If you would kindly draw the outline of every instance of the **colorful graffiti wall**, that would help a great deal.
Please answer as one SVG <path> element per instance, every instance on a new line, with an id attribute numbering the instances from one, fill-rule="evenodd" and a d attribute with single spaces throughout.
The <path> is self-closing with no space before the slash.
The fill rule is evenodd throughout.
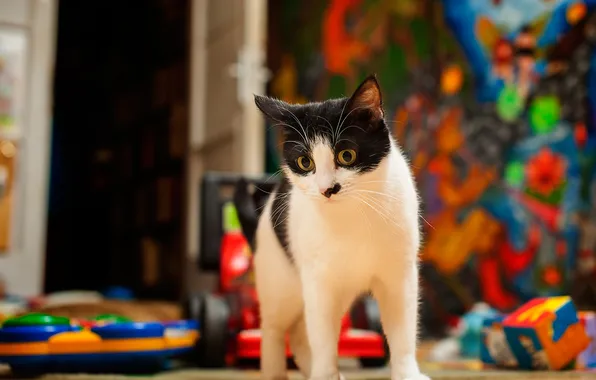
<path id="1" fill-rule="evenodd" d="M 384 99 L 396 137 L 409 155 L 423 201 L 425 224 L 425 242 L 422 254 L 424 290 L 423 322 L 428 327 L 443 324 L 481 299 L 505 311 L 534 296 L 574 293 L 578 302 L 587 307 L 594 301 L 594 250 L 596 243 L 596 215 L 591 198 L 596 195 L 593 177 L 596 92 L 596 0 L 332 0 L 327 2 L 286 0 L 271 6 L 269 59 L 275 74 L 270 87 L 270 93 L 293 103 L 341 96 L 350 92 L 365 75 L 376 72 L 384 90 Z"/>

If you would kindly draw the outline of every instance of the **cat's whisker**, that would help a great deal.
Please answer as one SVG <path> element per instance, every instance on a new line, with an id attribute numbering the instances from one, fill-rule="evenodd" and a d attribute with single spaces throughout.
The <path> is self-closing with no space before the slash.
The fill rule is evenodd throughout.
<path id="1" fill-rule="evenodd" d="M 289 193 L 269 193 L 267 194 L 277 194 L 275 195 L 279 194 L 279 198 L 282 199 L 288 197 Z M 264 203 L 264 204 L 256 208 L 257 211 L 261 211 L 263 209 L 267 206 L 267 202 Z"/>
<path id="2" fill-rule="evenodd" d="M 286 216 L 283 220 L 279 220 L 275 222 L 277 223 L 272 227 L 275 229 L 279 227 L 281 225 L 285 224 L 286 222 L 289 218 L 289 216 Z"/>
<path id="3" fill-rule="evenodd" d="M 290 194 L 288 193 L 280 193 L 279 196 L 280 199 L 284 199 Z M 257 207 L 257 211 L 259 211 L 265 208 L 267 204 L 267 202 L 261 206 Z M 278 193 L 269 193 L 271 194 L 275 194 L 276 197 Z"/>
<path id="4" fill-rule="evenodd" d="M 342 141 L 346 141 L 350 142 L 355 145 L 359 145 L 356 142 L 350 139 L 345 138 L 341 138 L 343 139 L 340 139 L 336 141 L 336 145 L 340 143 Z"/>
<path id="5" fill-rule="evenodd" d="M 289 204 L 287 204 L 283 207 L 281 207 L 273 212 L 271 216 L 271 218 L 275 220 L 274 227 L 273 226 L 274 230 L 276 228 L 284 222 L 289 216 L 288 214 L 280 224 L 280 219 L 283 214 L 288 210 L 289 206 Z"/>
<path id="6" fill-rule="evenodd" d="M 282 107 L 282 109 L 283 109 L 289 113 L 302 129 L 305 142 L 309 142 L 306 131 L 304 127 L 297 116 L 289 109 L 285 107 Z M 278 108 L 279 110 L 279 106 L 278 104 Z"/>
<path id="7" fill-rule="evenodd" d="M 346 105 L 351 102 L 347 101 L 346 101 L 343 106 L 338 120 L 338 125 L 337 129 L 339 129 L 339 125 L 342 119 L 343 114 L 345 110 Z M 332 138 L 333 143 L 335 146 L 336 142 L 336 138 L 339 137 L 336 133 L 336 129 L 333 129 Z"/>
<path id="8" fill-rule="evenodd" d="M 298 145 L 294 146 L 291 150 L 292 152 L 297 151 L 301 152 L 305 151 L 309 151 L 307 150 L 309 149 L 304 146 L 299 146 Z"/>
<path id="9" fill-rule="evenodd" d="M 342 134 L 344 133 L 351 128 L 356 128 L 360 130 L 365 133 L 366 133 L 366 130 L 363 128 L 357 125 L 350 125 L 345 128 L 343 128 L 340 132 L 338 138 Z"/>
<path id="10" fill-rule="evenodd" d="M 395 183 L 395 181 L 387 180 L 372 180 L 370 181 L 364 181 L 356 183 L 359 184 L 357 185 L 372 183 Z"/>
<path id="11" fill-rule="evenodd" d="M 265 180 L 265 183 L 269 182 L 273 177 L 279 174 L 284 170 L 280 168 L 280 169 L 277 170 Z"/>
<path id="12" fill-rule="evenodd" d="M 280 168 L 270 175 L 264 182 L 267 183 L 274 177 L 279 174 L 282 173 L 283 169 Z M 259 186 L 255 185 L 255 188 L 259 189 L 259 190 L 269 194 L 271 194 L 271 192 L 267 192 L 260 188 Z"/>
<path id="13" fill-rule="evenodd" d="M 372 224 L 368 215 L 362 208 L 363 204 L 361 203 L 357 203 L 356 206 L 363 219 L 366 220 L 368 228 L 369 236 L 369 243 L 372 242 Z M 358 200 L 358 197 L 351 195 L 353 196 L 349 196 L 350 198 Z"/>
<path id="14" fill-rule="evenodd" d="M 368 197 L 362 196 L 362 199 L 366 199 L 367 201 L 371 202 L 379 208 L 373 207 L 369 204 L 374 210 L 375 211 L 383 218 L 385 222 L 394 226 L 401 230 L 404 230 L 403 226 L 399 224 L 393 215 L 388 215 L 385 211 L 384 213 L 385 207 L 386 206 L 382 204 L 377 200 L 371 197 Z"/>
<path id="15" fill-rule="evenodd" d="M 314 115 L 317 117 L 322 119 L 326 122 L 329 127 L 331 132 L 333 133 L 333 127 L 331 123 L 330 124 L 329 120 L 324 117 L 320 115 Z"/>
<path id="16" fill-rule="evenodd" d="M 277 215 L 278 217 L 278 214 L 283 213 L 284 209 L 280 207 L 280 208 L 275 209 L 275 208 L 271 210 L 271 215 L 274 219 Z"/>
<path id="17" fill-rule="evenodd" d="M 373 202 L 372 201 L 371 199 L 365 197 L 364 195 L 360 194 L 361 195 L 356 194 L 357 198 L 361 201 L 365 203 L 367 205 L 380 216 L 385 220 L 386 220 L 386 215 L 380 210 L 376 207 L 369 203 L 369 201 Z"/>
<path id="18" fill-rule="evenodd" d="M 295 140 L 286 140 L 281 144 L 284 145 L 288 143 L 292 143 L 296 145 L 298 147 L 300 147 L 306 150 L 308 150 L 305 144 L 302 142 Z"/>
<path id="19" fill-rule="evenodd" d="M 360 202 L 355 204 L 359 212 L 364 216 L 366 216 L 367 220 L 368 224 L 369 222 L 369 227 L 372 228 L 372 227 L 370 224 L 370 219 L 369 221 L 367 215 L 362 209 L 362 203 Z M 357 195 L 353 194 L 348 194 L 347 197 L 360 201 L 360 199 Z"/>
<path id="20" fill-rule="evenodd" d="M 338 127 L 337 129 L 338 131 L 337 137 L 340 137 L 342 132 L 342 129 L 341 129 L 343 125 L 351 113 L 357 110 L 362 109 L 366 109 L 366 107 L 355 107 L 344 117 L 343 122 L 340 118 L 341 123 Z"/>
<path id="21" fill-rule="evenodd" d="M 277 228 L 277 227 L 286 223 L 289 218 L 289 216 L 285 216 L 287 217 L 283 219 L 285 220 L 280 221 L 280 223 L 279 223 L 274 226 L 273 227 L 273 228 Z"/>
<path id="22" fill-rule="evenodd" d="M 280 121 L 280 123 L 273 125 L 276 126 L 285 126 L 294 130 L 300 137 L 304 139 L 305 143 L 309 142 L 308 141 L 306 134 L 302 134 L 296 127 L 286 123 L 281 123 Z"/>
<path id="23" fill-rule="evenodd" d="M 280 220 L 281 216 L 284 213 L 281 213 L 275 217 L 275 222 L 273 226 L 273 229 L 275 229 L 281 225 L 283 225 L 289 217 L 290 216 L 286 216 L 283 220 Z"/>
<path id="24" fill-rule="evenodd" d="M 390 198 L 401 203 L 402 201 L 402 199 L 391 194 L 380 192 L 372 190 L 364 189 L 359 189 L 355 191 L 357 191 L 374 194 Z"/>
<path id="25" fill-rule="evenodd" d="M 371 209 L 376 212 L 379 217 L 387 224 L 390 224 L 388 219 L 387 218 L 377 207 L 372 205 L 369 201 L 361 197 L 360 196 L 359 200 L 366 205 Z"/>
<path id="26" fill-rule="evenodd" d="M 275 190 L 270 192 L 256 185 L 255 184 L 255 188 L 264 193 L 268 195 L 276 194 L 280 194 L 282 195 L 287 193 L 279 193 Z"/>
<path id="27" fill-rule="evenodd" d="M 388 123 L 401 123 L 406 124 L 407 122 L 407 120 L 393 119 L 386 119 L 384 120 Z"/>
<path id="28" fill-rule="evenodd" d="M 299 134 L 301 138 L 303 138 L 308 143 L 308 139 L 303 127 L 299 120 L 298 120 L 292 112 L 285 108 L 280 108 L 280 106 L 276 104 L 276 106 L 281 115 L 282 113 L 283 115 L 282 109 L 289 112 L 295 119 L 297 121 L 304 132 L 304 134 L 301 133 L 298 129 L 291 125 L 281 120 L 277 119 L 272 119 L 278 123 L 271 126 L 273 127 L 280 126 L 285 126 L 291 128 Z"/>
<path id="29" fill-rule="evenodd" d="M 401 199 L 393 197 L 389 195 L 381 193 L 368 191 L 367 190 L 357 189 L 359 190 L 354 190 L 355 193 L 359 193 L 360 194 L 365 195 L 379 201 L 385 201 L 385 202 L 390 200 L 392 203 L 401 204 L 403 204 L 402 203 Z"/>
<path id="30" fill-rule="evenodd" d="M 429 222 L 420 214 L 420 217 L 431 229 L 435 230 L 435 227 Z"/>

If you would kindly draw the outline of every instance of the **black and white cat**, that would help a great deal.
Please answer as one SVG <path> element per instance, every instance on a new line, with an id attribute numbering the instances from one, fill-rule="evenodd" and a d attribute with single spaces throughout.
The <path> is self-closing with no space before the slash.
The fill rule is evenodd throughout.
<path id="1" fill-rule="evenodd" d="M 383 325 L 390 349 L 392 380 L 421 380 L 429 378 L 420 373 L 416 358 L 418 303 L 418 253 L 420 242 L 418 197 L 410 170 L 385 121 L 380 88 L 375 76 L 370 76 L 364 81 L 351 97 L 301 105 L 291 105 L 281 101 L 261 96 L 255 96 L 256 105 L 273 124 L 284 131 L 282 183 L 267 202 L 257 228 L 255 261 L 256 283 L 260 305 L 262 334 L 262 372 L 265 379 L 286 379 L 285 338 L 289 332 L 291 348 L 301 372 L 311 380 L 339 379 L 337 351 L 341 317 L 360 294 L 370 291 L 378 301 Z"/>

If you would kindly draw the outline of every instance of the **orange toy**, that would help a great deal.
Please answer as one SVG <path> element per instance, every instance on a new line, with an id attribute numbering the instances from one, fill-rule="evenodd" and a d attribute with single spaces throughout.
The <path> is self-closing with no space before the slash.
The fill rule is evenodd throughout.
<path id="1" fill-rule="evenodd" d="M 457 93 L 461 89 L 463 82 L 463 73 L 461 69 L 458 65 L 453 64 L 448 66 L 443 72 L 441 76 L 441 88 L 442 92 L 448 95 L 453 95 Z"/>
<path id="2" fill-rule="evenodd" d="M 587 12 L 587 7 L 582 1 L 578 1 L 568 6 L 566 14 L 566 19 L 570 25 L 575 25 L 585 17 Z"/>
<path id="3" fill-rule="evenodd" d="M 323 35 L 322 46 L 327 69 L 330 73 L 349 77 L 353 74 L 351 64 L 356 61 L 365 59 L 369 53 L 369 46 L 364 42 L 359 40 L 347 31 L 345 25 L 345 19 L 346 15 L 360 4 L 361 0 L 332 0 L 324 16 L 323 27 Z"/>
<path id="4" fill-rule="evenodd" d="M 517 359 L 520 368 L 531 369 L 545 369 L 558 370 L 563 369 L 567 366 L 581 353 L 588 347 L 590 340 L 586 333 L 585 329 L 578 317 L 578 313 L 569 296 L 538 298 L 527 303 L 503 320 L 503 327 L 509 344 Z"/>

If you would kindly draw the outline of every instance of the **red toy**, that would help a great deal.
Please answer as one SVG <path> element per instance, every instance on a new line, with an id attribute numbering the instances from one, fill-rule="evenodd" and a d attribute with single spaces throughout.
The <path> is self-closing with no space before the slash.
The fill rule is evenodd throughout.
<path id="1" fill-rule="evenodd" d="M 201 335 L 195 355 L 195 362 L 202 367 L 218 368 L 234 365 L 259 362 L 261 338 L 259 327 L 259 310 L 256 293 L 253 281 L 251 248 L 242 231 L 234 203 L 224 203 L 223 224 L 224 235 L 221 241 L 220 255 L 219 288 L 216 294 L 205 293 L 191 297 L 186 309 L 189 318 L 201 321 Z M 338 349 L 339 357 L 357 357 L 363 367 L 382 367 L 388 362 L 388 350 L 381 328 L 379 313 L 376 302 L 369 298 L 364 298 L 356 303 L 349 314 L 343 317 Z M 287 355 L 290 360 L 292 355 L 288 346 Z"/>

